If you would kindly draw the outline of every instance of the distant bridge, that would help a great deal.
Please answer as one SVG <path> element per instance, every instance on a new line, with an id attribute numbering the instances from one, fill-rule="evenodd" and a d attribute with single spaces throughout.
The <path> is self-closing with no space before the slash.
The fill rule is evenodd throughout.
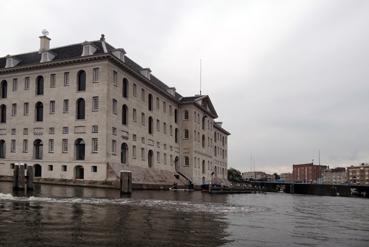
<path id="1" fill-rule="evenodd" d="M 369 185 L 364 185 L 342 184 L 316 184 L 304 183 L 282 182 L 255 181 L 251 181 L 246 183 L 248 183 L 264 191 L 283 191 L 287 193 L 306 194 L 318 195 L 337 196 L 354 196 L 365 197 L 369 198 Z"/>

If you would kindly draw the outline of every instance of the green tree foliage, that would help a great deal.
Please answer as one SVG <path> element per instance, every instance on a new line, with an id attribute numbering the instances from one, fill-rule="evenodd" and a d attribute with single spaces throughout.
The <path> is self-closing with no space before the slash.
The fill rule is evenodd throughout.
<path id="1" fill-rule="evenodd" d="M 228 171 L 228 180 L 232 182 L 241 182 L 243 181 L 241 173 L 239 170 L 233 168 L 229 168 Z"/>

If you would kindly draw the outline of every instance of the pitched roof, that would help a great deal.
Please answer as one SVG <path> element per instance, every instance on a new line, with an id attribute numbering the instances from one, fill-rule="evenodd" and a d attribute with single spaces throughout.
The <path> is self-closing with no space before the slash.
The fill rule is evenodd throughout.
<path id="1" fill-rule="evenodd" d="M 197 95 L 188 97 L 184 97 L 175 91 L 174 97 L 167 92 L 171 88 L 152 74 L 149 79 L 148 80 L 153 86 L 178 102 L 183 104 L 192 103 L 198 103 L 197 106 L 210 113 L 214 117 L 218 116 L 208 95 Z M 77 59 L 81 57 L 83 49 L 83 43 L 79 43 L 50 49 L 49 51 L 56 55 L 55 56 L 51 63 L 60 61 Z M 41 55 L 38 51 L 10 56 L 20 61 L 15 67 L 11 68 L 12 70 L 23 67 L 41 64 Z M 101 39 L 99 40 L 90 42 L 96 49 L 95 53 L 91 56 L 85 56 L 88 57 L 93 57 L 99 55 L 108 54 L 113 56 L 113 52 L 117 49 L 105 41 L 105 39 Z M 125 56 L 124 65 L 142 77 L 141 72 L 144 68 L 142 67 L 127 56 Z M 7 70 L 5 67 L 6 65 L 6 57 L 0 57 L 0 74 L 2 70 L 5 74 Z M 106 49 L 106 53 L 104 50 L 104 44 Z"/>

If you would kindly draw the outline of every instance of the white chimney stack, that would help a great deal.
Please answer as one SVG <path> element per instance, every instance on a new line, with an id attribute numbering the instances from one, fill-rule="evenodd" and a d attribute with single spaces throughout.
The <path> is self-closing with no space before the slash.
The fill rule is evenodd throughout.
<path id="1" fill-rule="evenodd" d="M 39 52 L 41 53 L 49 50 L 50 48 L 50 40 L 52 40 L 48 37 L 46 36 L 49 34 L 47 30 L 43 30 L 42 32 L 42 36 L 38 37 L 40 38 L 40 48 Z"/>

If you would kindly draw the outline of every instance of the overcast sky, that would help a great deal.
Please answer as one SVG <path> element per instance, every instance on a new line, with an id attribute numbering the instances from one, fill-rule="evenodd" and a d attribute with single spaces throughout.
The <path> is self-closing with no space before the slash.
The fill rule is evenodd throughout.
<path id="1" fill-rule="evenodd" d="M 203 60 L 203 93 L 210 96 L 224 127 L 232 133 L 229 139 L 229 166 L 245 171 L 250 169 L 250 154 L 254 157 L 255 169 L 271 172 L 290 172 L 293 163 L 318 161 L 318 150 L 321 150 L 321 162 L 330 166 L 349 165 L 369 161 L 369 1 L 312 0 L 268 1 L 227 0 L 221 1 L 177 0 L 155 1 L 66 1 L 19 1 L 13 0 L 0 2 L 1 43 L 0 56 L 38 50 L 41 29 L 47 28 L 53 47 L 97 39 L 104 33 L 108 42 L 114 46 L 124 48 L 129 56 L 144 67 L 150 67 L 154 75 L 170 86 L 175 86 L 184 97 L 199 93 L 199 59 Z"/>

